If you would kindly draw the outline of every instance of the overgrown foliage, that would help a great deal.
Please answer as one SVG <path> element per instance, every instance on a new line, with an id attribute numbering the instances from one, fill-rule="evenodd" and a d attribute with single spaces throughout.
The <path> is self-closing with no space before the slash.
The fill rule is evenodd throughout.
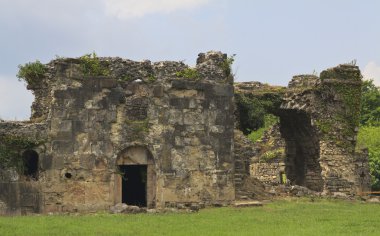
<path id="1" fill-rule="evenodd" d="M 84 55 L 79 58 L 81 66 L 82 71 L 84 75 L 91 76 L 106 76 L 110 75 L 110 72 L 107 66 L 106 67 L 106 62 L 101 62 L 99 58 L 97 56 L 95 52 L 92 52 L 94 53 Z"/>
<path id="2" fill-rule="evenodd" d="M 44 76 L 47 70 L 46 66 L 43 64 L 38 60 L 34 61 L 36 62 L 30 62 L 23 65 L 18 65 L 19 70 L 16 76 L 21 80 L 25 81 L 28 84 L 33 86 L 34 85 L 38 83 Z"/>
<path id="3" fill-rule="evenodd" d="M 248 136 L 249 139 L 253 142 L 255 142 L 262 138 L 263 135 L 266 130 L 267 130 L 275 124 L 279 122 L 279 118 L 278 117 L 271 114 L 265 114 L 264 117 L 264 125 L 256 130 L 252 131 Z"/>
<path id="4" fill-rule="evenodd" d="M 200 76 L 198 72 L 195 68 L 186 68 L 182 70 L 175 73 L 176 76 L 183 78 L 191 79 L 196 80 L 200 78 Z"/>
<path id="5" fill-rule="evenodd" d="M 361 125 L 374 126 L 380 126 L 380 89 L 374 85 L 373 80 L 368 80 L 363 82 L 362 88 L 361 107 L 361 112 L 360 123 Z"/>
<path id="6" fill-rule="evenodd" d="M 250 134 L 252 131 L 256 131 L 261 128 L 265 126 L 265 116 L 269 114 L 275 114 L 279 107 L 281 103 L 281 95 L 273 93 L 264 94 L 260 96 L 256 96 L 248 94 L 242 94 L 236 93 L 235 96 L 240 127 L 239 127 L 242 132 L 246 135 Z"/>
<path id="7" fill-rule="evenodd" d="M 285 149 L 283 148 L 279 148 L 277 149 L 269 150 L 263 153 L 260 158 L 261 158 L 262 161 L 268 162 L 274 159 L 284 158 L 285 156 Z"/>
<path id="8" fill-rule="evenodd" d="M 26 150 L 31 149 L 42 143 L 40 142 L 23 137 L 13 136 L 6 136 L 0 137 L 0 168 L 6 169 L 11 168 L 15 168 L 21 174 L 24 170 L 24 164 L 22 158 L 22 152 Z"/>
<path id="9" fill-rule="evenodd" d="M 359 130 L 358 137 L 358 142 L 357 146 L 360 148 L 366 147 L 368 148 L 369 156 L 370 172 L 372 179 L 372 190 L 380 190 L 380 90 L 374 85 L 373 80 L 368 80 L 363 82 L 362 90 L 361 103 L 361 111 L 360 122 L 361 126 Z"/>
<path id="10" fill-rule="evenodd" d="M 375 190 L 380 190 L 380 126 L 376 127 L 372 126 L 361 126 L 358 135 L 358 141 L 357 145 L 359 149 L 365 147 L 369 148 L 368 149 L 369 155 L 370 173 L 372 178 L 372 189 Z"/>
<path id="11" fill-rule="evenodd" d="M 232 68 L 233 62 L 234 64 L 236 54 L 234 54 L 230 56 L 225 59 L 221 64 L 222 65 L 220 65 L 224 72 L 227 77 L 233 77 Z"/>

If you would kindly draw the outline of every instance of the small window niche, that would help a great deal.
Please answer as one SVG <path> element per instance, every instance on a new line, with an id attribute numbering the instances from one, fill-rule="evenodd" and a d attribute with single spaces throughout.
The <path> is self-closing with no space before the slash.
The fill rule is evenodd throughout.
<path id="1" fill-rule="evenodd" d="M 24 168 L 24 170 L 23 174 L 30 180 L 38 180 L 39 160 L 39 156 L 37 152 L 33 150 L 26 150 L 23 154 L 22 156 Z"/>

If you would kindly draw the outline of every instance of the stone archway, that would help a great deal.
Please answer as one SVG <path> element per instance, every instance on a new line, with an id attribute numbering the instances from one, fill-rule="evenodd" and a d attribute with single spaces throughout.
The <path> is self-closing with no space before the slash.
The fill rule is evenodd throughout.
<path id="1" fill-rule="evenodd" d="M 146 147 L 140 146 L 133 146 L 125 149 L 118 156 L 115 168 L 117 173 L 115 177 L 115 203 L 125 203 L 129 205 L 137 205 L 141 207 L 146 207 L 151 208 L 155 207 L 156 180 L 156 176 L 154 160 L 152 154 Z"/>

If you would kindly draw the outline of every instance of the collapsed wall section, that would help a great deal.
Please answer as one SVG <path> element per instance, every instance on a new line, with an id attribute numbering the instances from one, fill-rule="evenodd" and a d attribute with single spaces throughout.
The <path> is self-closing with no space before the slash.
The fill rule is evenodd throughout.
<path id="1" fill-rule="evenodd" d="M 236 127 L 244 131 L 248 127 L 248 133 L 263 126 L 248 126 L 253 123 L 257 124 L 257 119 L 247 124 L 251 114 L 269 113 L 279 117 L 281 121 L 264 132 L 263 136 L 252 145 L 254 150 L 250 157 L 250 176 L 259 179 L 271 190 L 277 189 L 283 191 L 275 186 L 284 185 L 300 185 L 315 191 L 327 194 L 341 194 L 354 195 L 369 189 L 370 183 L 367 155 L 356 150 L 356 135 L 358 130 L 360 110 L 361 84 L 361 74 L 357 66 L 345 64 L 323 71 L 319 77 L 312 75 L 302 75 L 294 76 L 286 89 L 282 88 L 263 85 L 257 82 L 235 83 L 235 95 L 237 104 Z M 278 100 L 267 100 L 271 97 L 278 97 L 281 103 L 273 102 Z M 234 142 L 240 142 L 238 138 Z"/>
<path id="2" fill-rule="evenodd" d="M 49 168 L 49 163 L 45 161 L 44 154 L 46 147 L 44 144 L 47 138 L 47 127 L 46 123 L 10 122 L 1 121 L 0 124 L 0 214 L 24 214 L 40 212 L 43 206 L 43 198 L 41 194 L 39 181 L 37 181 L 40 177 L 40 173 Z"/>
<path id="3" fill-rule="evenodd" d="M 358 129 L 360 112 L 361 82 L 361 73 L 357 66 L 345 64 L 321 72 L 320 77 L 312 76 L 296 76 L 289 84 L 289 89 L 281 106 L 280 114 L 281 120 L 281 131 L 286 143 L 286 158 L 287 176 L 293 183 L 308 187 L 313 190 L 320 191 L 330 194 L 338 192 L 353 195 L 369 189 L 369 171 L 359 163 L 363 161 L 360 154 L 355 153 L 356 137 Z M 367 173 L 359 178 L 359 172 Z"/>

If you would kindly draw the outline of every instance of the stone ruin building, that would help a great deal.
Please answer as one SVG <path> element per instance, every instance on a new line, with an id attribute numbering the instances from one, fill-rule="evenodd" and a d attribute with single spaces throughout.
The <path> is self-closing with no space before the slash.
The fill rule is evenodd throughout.
<path id="1" fill-rule="evenodd" d="M 187 207 L 230 204 L 239 199 L 253 199 L 263 191 L 258 185 L 280 185 L 282 174 L 293 184 L 304 186 L 314 191 L 332 194 L 336 192 L 354 195 L 368 187 L 368 161 L 365 154 L 355 153 L 355 145 L 359 111 L 361 76 L 358 67 L 351 65 L 342 65 L 322 72 L 320 78 L 313 76 L 298 76 L 293 78 L 288 87 L 273 91 L 258 83 L 234 83 L 226 54 L 218 52 L 200 53 L 194 69 L 181 62 L 138 62 L 117 58 L 99 58 L 90 56 L 78 58 L 59 58 L 44 65 L 43 73 L 25 78 L 35 97 L 30 121 L 0 121 L 0 214 L 18 214 L 60 212 L 85 212 L 106 210 L 118 203 L 150 208 Z M 273 111 L 281 120 L 265 137 L 273 136 L 276 142 L 270 142 L 266 151 L 254 145 L 238 130 L 239 122 L 234 97 L 238 94 L 261 97 L 268 95 L 280 96 L 281 102 Z M 278 157 L 261 162 L 263 154 L 268 151 L 276 152 L 277 148 L 283 150 Z"/>
<path id="2" fill-rule="evenodd" d="M 279 118 L 279 122 L 266 131 L 262 139 L 254 144 L 249 158 L 240 157 L 240 161 L 246 162 L 245 174 L 256 178 L 269 187 L 273 187 L 286 184 L 303 186 L 311 190 L 325 194 L 346 195 L 353 195 L 370 189 L 370 179 L 368 161 L 368 153 L 364 150 L 356 150 L 356 139 L 359 126 L 360 104 L 362 76 L 358 67 L 350 64 L 344 64 L 321 72 L 320 77 L 313 75 L 304 75 L 294 76 L 287 88 L 282 88 L 265 85 L 255 82 L 240 83 L 235 85 L 235 93 L 239 96 L 245 96 L 264 100 L 275 97 L 279 98 L 279 102 L 272 107 L 271 112 Z"/>

